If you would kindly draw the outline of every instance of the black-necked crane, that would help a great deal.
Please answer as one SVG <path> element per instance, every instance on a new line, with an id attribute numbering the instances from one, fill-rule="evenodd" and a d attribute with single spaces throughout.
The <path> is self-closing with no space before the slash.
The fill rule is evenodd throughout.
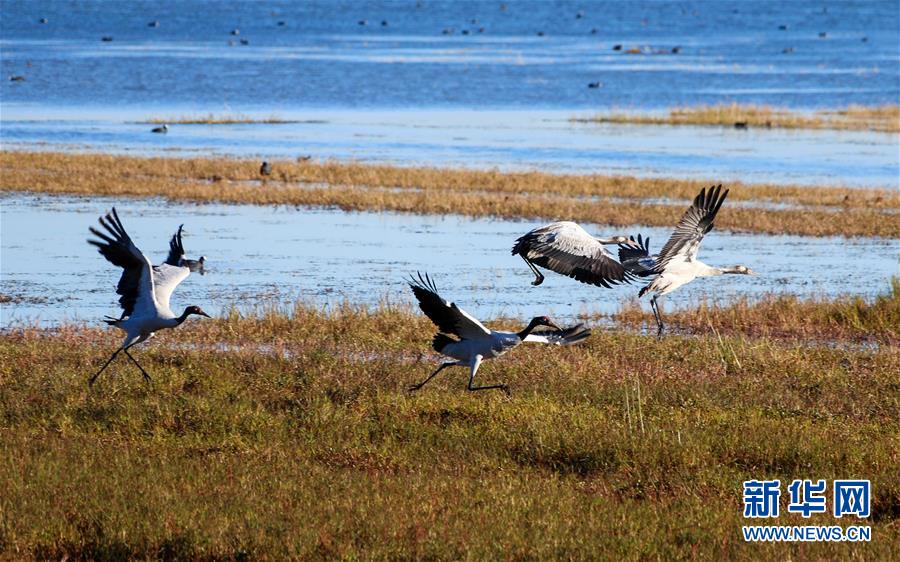
<path id="1" fill-rule="evenodd" d="M 189 268 L 190 272 L 195 272 L 205 276 L 205 268 L 206 256 L 200 256 L 198 260 L 190 259 L 185 257 L 182 239 L 183 227 L 182 223 L 170 241 L 170 252 L 167 261 L 168 264 L 170 260 L 180 266 L 185 266 Z"/>
<path id="2" fill-rule="evenodd" d="M 545 280 L 536 265 L 567 276 L 582 282 L 609 288 L 613 285 L 628 281 L 629 277 L 627 272 L 611 253 L 605 249 L 605 245 L 629 243 L 629 238 L 620 235 L 607 238 L 597 238 L 590 235 L 579 224 L 569 221 L 559 221 L 537 228 L 518 238 L 512 250 L 512 255 L 520 255 L 535 275 L 532 285 L 538 286 Z"/>
<path id="3" fill-rule="evenodd" d="M 650 301 L 658 327 L 657 337 L 661 336 L 664 328 L 657 302 L 659 298 L 700 277 L 718 276 L 724 274 L 756 274 L 746 266 L 716 267 L 710 266 L 697 259 L 699 247 L 705 235 L 712 229 L 715 218 L 729 191 L 722 191 L 722 186 L 718 185 L 700 191 L 680 220 L 669 239 L 657 255 L 649 255 L 649 238 L 642 238 L 639 234 L 636 240 L 632 237 L 628 245 L 620 245 L 619 257 L 622 264 L 632 275 L 643 278 L 654 277 L 652 281 L 640 290 L 639 297 L 649 292 L 653 294 Z"/>
<path id="4" fill-rule="evenodd" d="M 467 390 L 472 391 L 500 389 L 509 394 L 509 387 L 504 384 L 474 386 L 474 378 L 483 360 L 499 357 L 524 342 L 545 343 L 559 345 L 568 345 L 584 340 L 592 332 L 582 324 L 562 330 L 546 316 L 534 317 L 526 327 L 518 332 L 493 331 L 453 303 L 446 301 L 439 294 L 429 275 L 418 274 L 418 279 L 412 277 L 408 282 L 423 312 L 439 329 L 431 344 L 434 350 L 450 359 L 444 360 L 438 368 L 420 383 L 409 387 L 410 391 L 418 390 L 445 368 L 453 366 L 461 366 L 470 368 Z M 537 326 L 546 326 L 554 329 L 536 332 Z"/>
<path id="5" fill-rule="evenodd" d="M 271 175 L 272 169 L 271 164 L 267 161 L 263 161 L 260 167 L 259 171 L 260 175 L 268 176 Z"/>
<path id="6" fill-rule="evenodd" d="M 140 370 L 147 381 L 152 380 L 147 372 L 127 350 L 133 346 L 146 340 L 162 329 L 178 327 L 191 315 L 210 316 L 197 306 L 187 306 L 179 317 L 171 311 L 169 303 L 172 292 L 189 274 L 191 270 L 184 262 L 184 252 L 181 242 L 181 228 L 172 238 L 168 257 L 164 263 L 156 266 L 137 248 L 125 230 L 114 207 L 106 216 L 98 220 L 107 232 L 102 232 L 92 227 L 88 230 L 100 240 L 88 239 L 89 243 L 98 247 L 99 252 L 111 263 L 124 269 L 117 287 L 122 314 L 120 318 L 107 317 L 104 321 L 126 333 L 124 341 L 103 366 L 89 381 L 90 386 L 120 352 L 124 352 Z"/>

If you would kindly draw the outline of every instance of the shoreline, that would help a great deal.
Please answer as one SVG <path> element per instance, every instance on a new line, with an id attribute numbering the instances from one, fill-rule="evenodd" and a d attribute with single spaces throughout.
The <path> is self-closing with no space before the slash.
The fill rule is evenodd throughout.
<path id="1" fill-rule="evenodd" d="M 259 160 L 211 157 L 147 157 L 49 152 L 1 151 L 0 156 L 0 192 L 29 192 L 54 194 L 159 197 L 174 201 L 239 203 L 339 208 L 348 211 L 390 211 L 428 215 L 458 214 L 463 216 L 537 220 L 571 220 L 616 226 L 639 224 L 650 226 L 673 226 L 686 205 L 699 189 L 717 182 L 613 176 L 556 175 L 540 172 L 504 172 L 425 167 L 405 167 L 325 161 L 272 161 L 272 176 L 259 176 Z M 732 190 L 728 200 L 742 204 L 724 206 L 716 226 L 729 231 L 768 234 L 900 238 L 900 195 L 891 190 L 734 183 L 725 185 Z"/>
<path id="2" fill-rule="evenodd" d="M 866 131 L 884 133 L 900 133 L 900 105 L 866 106 L 853 105 L 842 108 L 800 111 L 782 107 L 735 103 L 731 104 L 703 105 L 671 108 L 658 113 L 608 111 L 589 116 L 570 118 L 575 123 L 605 123 L 638 125 L 697 126 L 712 126 L 736 128 L 793 129 L 846 131 Z"/>

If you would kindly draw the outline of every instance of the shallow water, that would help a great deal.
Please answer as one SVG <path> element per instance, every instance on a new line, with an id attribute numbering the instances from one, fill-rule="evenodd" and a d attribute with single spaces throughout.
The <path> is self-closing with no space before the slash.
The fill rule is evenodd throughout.
<path id="1" fill-rule="evenodd" d="M 42 113 L 42 120 L 34 120 L 33 110 L 8 106 L 4 111 L 2 135 L 5 148 L 73 148 L 109 152 L 195 156 L 216 154 L 273 159 L 292 159 L 299 156 L 392 164 L 544 171 L 583 174 L 619 174 L 664 177 L 685 177 L 709 180 L 898 188 L 897 171 L 900 166 L 900 134 L 814 130 L 738 130 L 714 127 L 640 126 L 572 123 L 570 111 L 470 111 L 460 110 L 346 111 L 300 111 L 278 115 L 300 123 L 235 125 L 171 125 L 167 135 L 149 133 L 153 126 L 136 122 L 146 119 L 148 114 L 133 110 L 77 111 L 53 110 Z"/>
<path id="2" fill-rule="evenodd" d="M 6 103 L 21 102 L 43 106 L 96 107 L 121 106 L 151 110 L 192 105 L 202 110 L 287 110 L 299 108 L 595 108 L 600 107 L 653 108 L 731 100 L 803 107 L 897 103 L 899 62 L 897 48 L 898 12 L 895 1 L 713 1 L 548 2 L 539 0 L 507 2 L 424 1 L 236 2 L 209 0 L 103 2 L 87 0 L 74 3 L 3 0 L 1 75 L 24 75 L 26 82 L 0 81 L 0 94 Z M 634 46 L 655 54 L 626 54 Z M 602 88 L 586 87 L 598 80 Z"/>
<path id="3" fill-rule="evenodd" d="M 90 198 L 25 195 L 0 196 L 0 233 L 2 237 L 0 291 L 22 302 L 0 304 L 0 327 L 31 320 L 49 326 L 68 320 L 97 321 L 103 314 L 118 314 L 115 290 L 119 272 L 85 243 L 88 227 L 114 203 L 133 239 L 154 261 L 165 259 L 169 238 L 181 222 L 185 224 L 185 246 L 189 256 L 207 255 L 210 269 L 206 276 L 192 275 L 178 288 L 172 300 L 174 309 L 194 303 L 215 314 L 233 304 L 246 310 L 261 304 L 292 304 L 296 298 L 323 305 L 346 301 L 374 306 L 381 302 L 412 303 L 412 296 L 402 279 L 415 270 L 429 271 L 444 296 L 484 319 L 505 316 L 524 318 L 547 313 L 567 320 L 582 313 L 611 312 L 636 295 L 639 285 L 604 290 L 549 273 L 542 287 L 531 287 L 531 273 L 519 257 L 509 255 L 514 239 L 538 224 L 532 222 L 324 210 L 228 205 L 171 204 L 159 200 Z M 768 293 L 794 294 L 803 297 L 857 294 L 869 297 L 887 291 L 890 277 L 899 274 L 900 242 L 893 240 L 751 235 L 714 231 L 705 241 L 700 256 L 708 263 L 718 265 L 746 264 L 761 274 L 755 277 L 729 275 L 695 282 L 667 297 L 663 308 L 691 306 L 700 299 L 726 301 L 741 296 L 756 298 Z M 660 248 L 669 230 L 634 226 L 621 233 L 641 232 L 652 237 L 652 248 Z M 590 232 L 613 235 L 608 227 L 587 226 Z"/>
<path id="4" fill-rule="evenodd" d="M 441 1 L 229 2 L 209 0 L 102 2 L 89 0 L 77 3 L 4 0 L 0 29 L 1 137 L 5 148 L 82 149 L 139 153 L 190 154 L 212 153 L 273 158 L 301 156 L 387 163 L 700 178 L 708 180 L 897 187 L 900 135 L 817 131 L 769 131 L 572 124 L 567 119 L 605 109 L 646 111 L 684 105 L 727 102 L 758 103 L 803 109 L 896 103 L 900 93 L 899 17 L 895 2 L 660 2 L 483 2 Z M 175 126 L 168 135 L 149 134 L 149 126 L 134 121 L 210 114 L 301 119 L 297 125 Z M 649 54 L 627 54 L 632 46 Z"/>

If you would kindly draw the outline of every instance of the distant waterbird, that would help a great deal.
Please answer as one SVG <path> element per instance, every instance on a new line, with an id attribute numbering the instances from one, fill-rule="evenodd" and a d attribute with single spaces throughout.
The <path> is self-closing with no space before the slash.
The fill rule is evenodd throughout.
<path id="1" fill-rule="evenodd" d="M 152 133 L 167 134 L 168 130 L 168 128 L 167 124 L 163 124 L 162 126 L 156 127 L 151 130 Z"/>
<path id="2" fill-rule="evenodd" d="M 544 275 L 538 270 L 536 265 L 567 276 L 582 282 L 609 288 L 614 285 L 628 281 L 628 275 L 625 269 L 604 246 L 616 244 L 629 244 L 629 239 L 625 236 L 619 235 L 608 238 L 596 238 L 587 233 L 580 225 L 569 221 L 559 221 L 534 229 L 516 240 L 512 250 L 512 255 L 520 255 L 535 275 L 532 285 L 540 285 L 544 280 Z"/>
<path id="3" fill-rule="evenodd" d="M 106 232 L 90 227 L 90 232 L 100 240 L 88 239 L 110 263 L 123 269 L 116 291 L 120 296 L 119 303 L 123 311 L 119 319 L 108 317 L 103 321 L 127 333 L 123 342 L 96 374 L 88 381 L 91 386 L 99 376 L 122 351 L 139 369 L 146 380 L 150 382 L 151 378 L 147 372 L 128 351 L 132 347 L 150 338 L 158 331 L 179 326 L 191 315 L 210 316 L 197 306 L 187 306 L 179 317 L 172 312 L 169 302 L 174 289 L 190 274 L 190 268 L 184 264 L 184 252 L 181 240 L 181 226 L 171 240 L 169 253 L 165 263 L 155 266 L 135 245 L 125 230 L 114 207 L 106 216 L 99 219 Z"/>
<path id="4" fill-rule="evenodd" d="M 417 278 L 410 278 L 408 283 L 419 303 L 420 308 L 439 330 L 432 342 L 433 349 L 448 358 L 437 369 L 421 382 L 410 387 L 409 391 L 416 391 L 426 384 L 445 368 L 455 366 L 468 367 L 470 372 L 467 387 L 469 391 L 499 389 L 509 394 L 509 387 L 505 384 L 474 386 L 474 379 L 483 360 L 499 357 L 524 342 L 528 342 L 567 345 L 582 341 L 590 335 L 590 330 L 582 324 L 563 330 L 546 316 L 534 317 L 526 327 L 518 332 L 493 331 L 484 326 L 481 322 L 451 302 L 447 301 L 440 296 L 431 278 L 420 273 Z M 538 326 L 547 326 L 554 330 L 534 331 Z"/>
<path id="5" fill-rule="evenodd" d="M 170 241 L 170 251 L 167 259 L 167 263 L 171 262 L 180 266 L 188 267 L 191 272 L 198 273 L 205 276 L 205 268 L 206 256 L 200 256 L 197 260 L 185 258 L 182 237 L 184 225 L 182 223 Z"/>
<path id="6" fill-rule="evenodd" d="M 260 167 L 259 171 L 260 175 L 268 176 L 271 175 L 272 169 L 271 164 L 267 161 L 263 161 Z"/>
<path id="7" fill-rule="evenodd" d="M 619 260 L 631 275 L 642 278 L 653 277 L 652 281 L 640 290 L 639 297 L 652 292 L 650 302 L 658 326 L 657 337 L 662 335 L 664 328 L 657 300 L 699 277 L 717 276 L 724 274 L 736 274 L 755 275 L 754 271 L 743 265 L 722 268 L 710 266 L 697 259 L 700 244 L 707 233 L 712 229 L 715 218 L 729 191 L 722 191 L 722 186 L 718 185 L 700 191 L 678 223 L 669 239 L 657 256 L 649 253 L 649 239 L 639 235 L 619 247 Z"/>

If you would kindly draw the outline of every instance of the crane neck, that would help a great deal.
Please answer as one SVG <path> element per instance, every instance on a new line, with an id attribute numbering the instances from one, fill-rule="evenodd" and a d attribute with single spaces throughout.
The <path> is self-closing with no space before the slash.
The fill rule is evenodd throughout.
<path id="1" fill-rule="evenodd" d="M 525 328 L 517 333 L 518 338 L 524 341 L 527 336 L 539 325 L 536 319 L 533 319 Z"/>

